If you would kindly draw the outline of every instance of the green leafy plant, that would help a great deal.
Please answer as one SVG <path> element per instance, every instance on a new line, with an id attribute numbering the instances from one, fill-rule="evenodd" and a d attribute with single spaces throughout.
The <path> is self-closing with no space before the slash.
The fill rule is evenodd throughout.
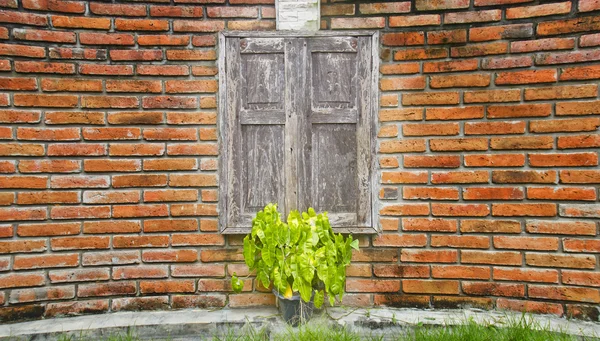
<path id="1" fill-rule="evenodd" d="M 351 235 L 346 237 L 333 232 L 326 212 L 317 214 L 311 207 L 305 212 L 291 211 L 286 222 L 283 222 L 275 204 L 267 204 L 264 209 L 258 212 L 253 220 L 251 233 L 244 238 L 243 254 L 245 262 L 251 271 L 256 271 L 256 277 L 265 288 L 271 285 L 288 299 L 295 292 L 299 292 L 303 301 L 309 302 L 314 292 L 314 305 L 318 308 L 322 306 L 326 294 L 332 306 L 336 297 L 342 300 L 346 279 L 346 267 L 351 263 L 352 249 L 358 250 L 358 240 L 353 240 Z M 236 292 L 240 292 L 244 283 L 234 274 L 232 278 L 232 287 Z"/>

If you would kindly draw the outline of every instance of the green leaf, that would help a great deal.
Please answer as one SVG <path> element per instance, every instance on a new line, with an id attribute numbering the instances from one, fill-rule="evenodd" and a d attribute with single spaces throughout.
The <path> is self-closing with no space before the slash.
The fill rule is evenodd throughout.
<path id="1" fill-rule="evenodd" d="M 308 302 L 310 301 L 312 294 L 312 288 L 310 284 L 303 281 L 302 280 L 299 284 L 298 289 L 299 292 L 303 301 Z"/>
<path id="2" fill-rule="evenodd" d="M 255 263 L 255 257 L 256 247 L 253 240 L 248 237 L 250 236 L 246 236 L 243 241 L 244 245 L 243 252 L 244 259 L 247 266 L 251 269 L 254 267 Z"/>
<path id="3" fill-rule="evenodd" d="M 273 268 L 273 283 L 277 290 L 282 294 L 284 294 L 287 288 L 287 282 L 284 276 L 280 272 L 278 267 Z"/>
<path id="4" fill-rule="evenodd" d="M 314 301 L 314 305 L 316 308 L 320 308 L 323 305 L 324 301 L 324 291 L 322 290 L 315 292 Z"/>
<path id="5" fill-rule="evenodd" d="M 353 249 L 358 250 L 359 250 L 359 243 L 358 239 L 353 241 L 352 241 L 350 245 Z"/>
<path id="6" fill-rule="evenodd" d="M 235 272 L 233 273 L 231 280 L 231 284 L 232 288 L 235 293 L 239 293 L 242 292 L 244 286 L 244 282 L 238 278 Z"/>

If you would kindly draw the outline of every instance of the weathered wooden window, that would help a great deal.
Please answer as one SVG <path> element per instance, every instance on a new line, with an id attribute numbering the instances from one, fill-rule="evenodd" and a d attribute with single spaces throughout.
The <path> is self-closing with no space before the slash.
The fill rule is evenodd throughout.
<path id="1" fill-rule="evenodd" d="M 222 233 L 247 233 L 256 212 L 269 202 L 276 202 L 285 216 L 292 210 L 304 210 L 312 206 L 318 211 L 328 211 L 332 226 L 339 232 L 376 233 L 375 149 L 376 145 L 375 133 L 377 100 L 377 34 L 372 32 L 322 32 L 300 36 L 277 32 L 229 32 L 220 35 L 220 117 L 219 121 L 220 155 L 219 172 L 220 200 L 220 225 Z"/>

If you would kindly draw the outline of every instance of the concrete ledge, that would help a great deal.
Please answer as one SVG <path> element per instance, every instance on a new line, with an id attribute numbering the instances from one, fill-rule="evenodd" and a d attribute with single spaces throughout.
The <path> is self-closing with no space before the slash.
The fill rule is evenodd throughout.
<path id="1" fill-rule="evenodd" d="M 138 336 L 142 338 L 181 340 L 196 340 L 200 337 L 210 338 L 216 333 L 241 328 L 248 323 L 259 329 L 264 327 L 272 332 L 283 331 L 287 326 L 279 317 L 276 308 L 250 308 L 244 309 L 197 310 L 139 312 L 125 312 L 24 322 L 0 326 L 0 340 L 55 340 L 58 335 L 65 333 L 76 336 L 85 335 L 91 339 L 103 337 L 117 333 L 124 333 L 133 328 Z M 460 324 L 469 318 L 479 323 L 501 327 L 511 319 L 517 319 L 521 317 L 520 313 L 482 311 L 474 309 L 456 310 L 427 310 L 382 308 L 364 309 L 342 308 L 329 308 L 323 318 L 330 323 L 346 327 L 359 333 L 378 334 L 410 328 L 419 323 L 430 325 Z M 600 337 L 600 323 L 571 320 L 548 315 L 531 315 L 540 326 L 556 331 L 560 331 L 575 335 Z"/>

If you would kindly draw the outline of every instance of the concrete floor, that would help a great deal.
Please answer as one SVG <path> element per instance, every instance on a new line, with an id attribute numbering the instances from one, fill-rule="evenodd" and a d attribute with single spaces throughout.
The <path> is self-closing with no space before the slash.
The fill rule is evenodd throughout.
<path id="1" fill-rule="evenodd" d="M 0 340 L 34 340 L 38 341 L 53 340 L 65 333 L 76 337 L 83 335 L 89 340 L 99 339 L 115 333 L 125 334 L 132 328 L 136 335 L 145 339 L 175 341 L 209 339 L 217 333 L 223 333 L 241 328 L 249 323 L 258 329 L 263 327 L 272 332 L 280 332 L 289 327 L 279 318 L 276 308 L 250 308 L 244 309 L 195 310 L 140 312 L 125 312 L 43 320 L 10 324 L 0 326 Z M 434 325 L 459 324 L 469 318 L 481 323 L 502 326 L 507 320 L 519 318 L 521 314 L 516 313 L 481 311 L 476 309 L 454 310 L 428 310 L 381 308 L 372 309 L 330 308 L 322 318 L 327 322 L 344 326 L 365 335 L 385 333 L 395 335 L 402 330 L 406 330 L 419 323 Z M 539 325 L 576 335 L 583 335 L 600 337 L 600 323 L 571 320 L 543 315 L 534 315 Z"/>

